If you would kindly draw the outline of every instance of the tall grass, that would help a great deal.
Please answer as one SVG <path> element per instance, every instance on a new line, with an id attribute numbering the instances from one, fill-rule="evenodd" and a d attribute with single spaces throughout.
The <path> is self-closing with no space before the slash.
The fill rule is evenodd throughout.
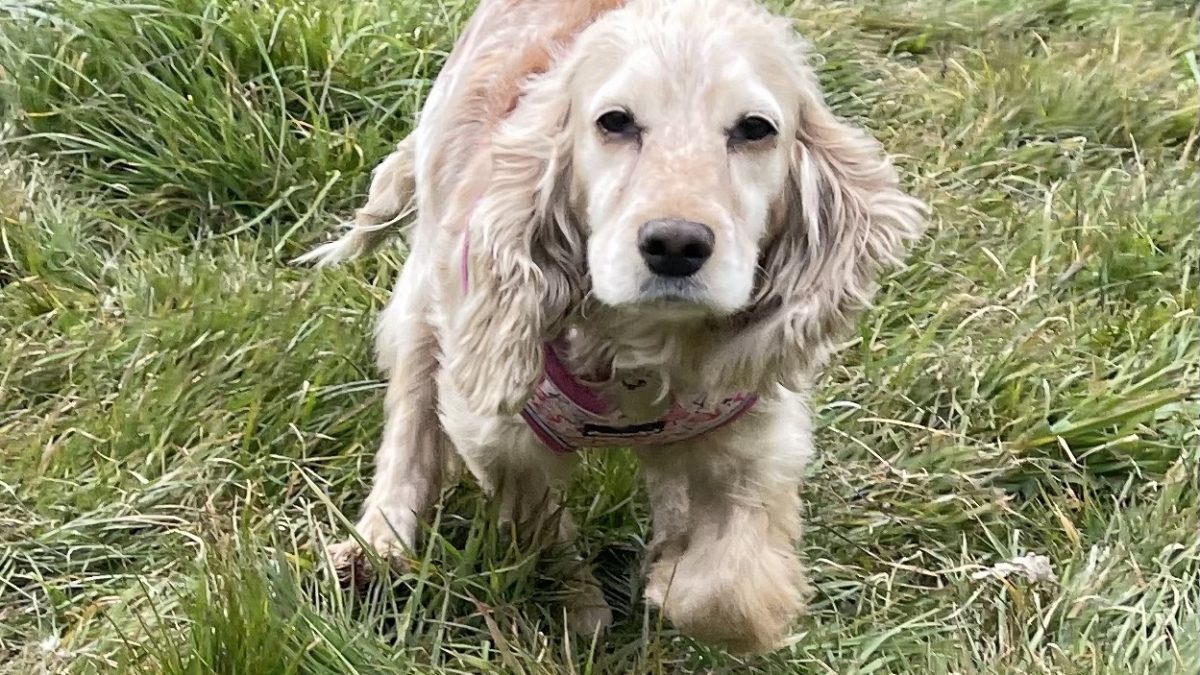
<path id="1" fill-rule="evenodd" d="M 787 3 L 787 10 L 823 56 L 818 69 L 835 109 L 870 128 L 897 157 L 909 186 L 935 206 L 931 231 L 847 340 L 816 396 L 820 451 L 805 488 L 805 556 L 818 593 L 787 650 L 744 661 L 680 637 L 640 602 L 639 562 L 648 518 L 632 458 L 621 452 L 588 455 L 568 499 L 619 620 L 596 644 L 566 637 L 557 605 L 559 558 L 512 541 L 468 478 L 449 489 L 411 574 L 389 576 L 359 595 L 337 590 L 318 551 L 344 534 L 362 499 L 379 430 L 381 388 L 368 351 L 371 326 L 403 262 L 401 250 L 319 275 L 283 264 L 361 200 L 369 170 L 404 133 L 473 3 L 189 0 L 0 0 L 0 672 L 189 673 L 730 673 L 1193 673 L 1200 669 L 1200 551 L 1197 281 L 1199 206 L 1197 16 L 1182 3 L 1037 0 Z M 980 575 L 998 562 L 1045 554 L 1056 580 Z"/>

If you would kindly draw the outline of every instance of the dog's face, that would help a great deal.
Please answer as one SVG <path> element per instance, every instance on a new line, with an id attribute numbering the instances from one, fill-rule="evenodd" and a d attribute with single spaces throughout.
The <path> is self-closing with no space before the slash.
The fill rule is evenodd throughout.
<path id="1" fill-rule="evenodd" d="M 704 386 L 711 390 L 763 389 L 779 382 L 805 387 L 806 375 L 826 359 L 838 334 L 872 296 L 878 269 L 897 263 L 923 228 L 923 204 L 900 190 L 897 174 L 874 138 L 834 116 L 806 59 L 807 46 L 787 22 L 750 0 L 630 0 L 626 6 L 603 15 L 577 36 L 564 57 L 543 76 L 532 79 L 509 117 L 490 139 L 488 185 L 475 211 L 470 263 L 473 285 L 458 333 L 474 338 L 455 349 L 463 355 L 452 367 L 480 409 L 517 411 L 542 373 L 541 344 L 559 335 L 570 321 L 586 321 L 588 299 L 629 314 L 652 333 L 658 322 L 705 319 L 714 339 L 704 346 Z M 685 361 L 659 348 L 650 358 Z"/>
<path id="2" fill-rule="evenodd" d="M 751 298 L 762 247 L 783 197 L 797 121 L 794 64 L 781 57 L 790 53 L 773 30 L 750 36 L 723 30 L 690 31 L 686 22 L 669 20 L 633 25 L 615 16 L 613 29 L 589 38 L 574 77 L 571 107 L 573 208 L 587 233 L 587 256 L 594 297 L 602 303 L 661 316 L 728 315 L 745 307 Z"/>

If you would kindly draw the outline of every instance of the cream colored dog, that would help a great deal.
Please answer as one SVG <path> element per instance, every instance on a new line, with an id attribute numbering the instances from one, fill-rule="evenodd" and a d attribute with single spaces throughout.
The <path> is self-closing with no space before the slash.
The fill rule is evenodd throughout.
<path id="1" fill-rule="evenodd" d="M 830 114 L 806 57 L 806 46 L 786 22 L 747 0 L 483 0 L 436 81 L 413 133 L 377 168 L 367 201 L 346 236 L 304 257 L 327 264 L 368 252 L 416 208 L 410 254 L 377 330 L 377 359 L 390 378 L 376 476 L 356 530 L 360 538 L 384 555 L 408 549 L 441 488 L 448 447 L 453 447 L 513 522 L 537 528 L 577 460 L 573 453 L 547 449 L 556 424 L 571 426 L 576 407 L 559 416 L 552 405 L 574 405 L 543 386 L 554 367 L 568 373 L 633 426 L 586 428 L 583 433 L 628 433 L 641 462 L 654 516 L 645 597 L 684 633 L 743 651 L 779 646 L 805 602 L 806 582 L 795 548 L 800 534 L 799 484 L 811 449 L 811 422 L 804 395 L 840 332 L 870 299 L 879 267 L 900 262 L 906 243 L 921 234 L 924 206 L 900 190 L 895 172 L 873 139 Z M 611 613 L 583 563 L 566 607 L 572 628 L 591 632 L 610 623 Z M 354 538 L 330 549 L 335 564 L 350 568 L 362 552 Z M 558 542 L 570 546 L 575 528 L 566 514 L 555 520 Z"/>

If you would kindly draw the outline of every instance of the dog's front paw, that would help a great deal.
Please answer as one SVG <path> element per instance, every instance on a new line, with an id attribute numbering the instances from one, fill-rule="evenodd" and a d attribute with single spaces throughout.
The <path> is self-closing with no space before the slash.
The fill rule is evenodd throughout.
<path id="1" fill-rule="evenodd" d="M 362 589 L 375 577 L 374 568 L 368 555 L 359 542 L 352 538 L 327 547 L 326 552 L 340 585 L 347 588 Z M 374 545 L 374 550 L 380 559 L 386 561 L 397 571 L 407 570 L 408 564 L 401 547 Z"/>
<path id="2" fill-rule="evenodd" d="M 403 571 L 408 568 L 409 562 L 406 554 L 411 547 L 401 540 L 401 535 L 397 529 L 404 523 L 392 523 L 382 512 L 376 511 L 365 516 L 355 527 L 359 538 L 369 546 L 379 559 L 388 563 L 394 570 Z M 374 569 L 359 539 L 350 538 L 326 548 L 326 552 L 339 581 L 344 587 L 361 588 L 371 581 Z"/>
<path id="3" fill-rule="evenodd" d="M 808 590 L 799 560 L 789 548 L 747 545 L 753 542 L 739 541 L 711 541 L 692 546 L 680 557 L 666 557 L 650 565 L 645 594 L 648 603 L 661 609 L 672 625 L 691 637 L 743 653 L 770 651 L 781 646 L 791 624 L 803 609 Z"/>

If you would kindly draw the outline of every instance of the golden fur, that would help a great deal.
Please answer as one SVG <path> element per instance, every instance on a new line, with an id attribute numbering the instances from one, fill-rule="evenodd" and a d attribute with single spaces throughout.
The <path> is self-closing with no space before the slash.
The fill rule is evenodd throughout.
<path id="1" fill-rule="evenodd" d="M 545 499 L 556 499 L 576 459 L 548 453 L 517 416 L 542 373 L 542 342 L 566 334 L 573 366 L 583 371 L 651 371 L 668 391 L 755 391 L 762 401 L 739 422 L 690 442 L 639 451 L 654 516 L 645 594 L 678 628 L 699 638 L 749 651 L 778 647 L 802 607 L 807 586 L 795 549 L 800 533 L 798 486 L 812 446 L 805 392 L 839 334 L 871 297 L 879 267 L 900 262 L 906 243 L 920 235 L 924 206 L 899 189 L 896 173 L 874 140 L 829 112 L 806 56 L 808 48 L 787 23 L 748 0 L 484 0 L 468 25 L 423 108 L 418 126 L 376 170 L 368 199 L 346 236 L 304 257 L 327 264 L 371 251 L 416 208 L 410 255 L 377 330 L 377 359 L 389 378 L 385 425 L 374 484 L 357 527 L 360 537 L 383 554 L 413 545 L 419 522 L 438 496 L 450 445 L 501 503 L 504 515 L 532 528 L 543 521 Z M 715 248 L 680 300 L 665 302 L 653 290 L 662 285 L 638 258 L 637 228 L 661 217 L 704 223 L 714 234 Z M 572 629 L 592 632 L 612 617 L 586 567 L 581 564 L 567 608 Z M 618 106 L 640 121 L 636 142 L 608 137 L 597 128 L 597 116 Z M 751 113 L 771 121 L 778 133 L 765 141 L 735 145 L 728 130 Z M 350 566 L 361 551 L 352 539 L 330 550 L 336 565 Z M 559 542 L 570 546 L 575 528 L 565 513 L 556 530 Z M 459 277 L 466 239 L 471 282 L 464 290 Z"/>

